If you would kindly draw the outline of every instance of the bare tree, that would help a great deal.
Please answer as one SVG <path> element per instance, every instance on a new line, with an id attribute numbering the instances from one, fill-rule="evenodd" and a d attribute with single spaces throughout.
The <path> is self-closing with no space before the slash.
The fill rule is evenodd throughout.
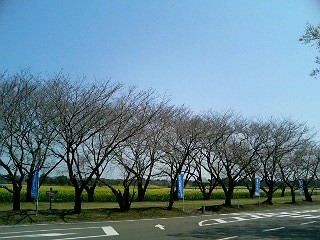
<path id="1" fill-rule="evenodd" d="M 304 148 L 299 148 L 295 149 L 289 153 L 278 163 L 282 179 L 283 182 L 290 188 L 291 196 L 291 203 L 295 203 L 296 202 L 295 191 L 296 188 L 298 183 L 301 164 L 303 155 L 305 155 L 306 148 L 302 147 Z"/>
<path id="2" fill-rule="evenodd" d="M 299 160 L 300 160 L 299 169 L 299 179 L 302 180 L 303 184 L 303 190 L 305 198 L 306 201 L 311 202 L 313 201 L 312 197 L 312 193 L 314 188 L 314 183 L 318 176 L 320 161 L 320 150 L 318 144 L 314 143 L 315 142 L 311 142 L 306 146 L 306 150 L 302 153 L 304 153 Z"/>
<path id="3" fill-rule="evenodd" d="M 116 197 L 121 211 L 127 211 L 131 208 L 131 203 L 135 194 L 134 189 L 131 195 L 130 191 L 130 187 L 136 183 L 141 184 L 139 190 L 145 192 L 147 186 L 148 186 L 156 158 L 155 153 L 151 151 L 151 156 L 148 151 L 150 142 L 148 133 L 145 130 L 151 127 L 153 122 L 159 115 L 165 103 L 161 101 L 160 103 L 155 102 L 155 99 L 152 92 L 148 91 L 149 92 L 141 92 L 129 101 L 127 97 L 123 103 L 126 104 L 130 103 L 127 108 L 123 108 L 126 118 L 114 124 L 114 131 L 109 135 L 118 137 L 113 141 L 113 151 L 109 153 L 116 165 L 122 173 L 124 190 L 117 189 L 109 183 L 104 181 L 104 184 L 110 188 Z M 148 176 L 143 189 L 141 180 L 142 181 L 144 176 Z"/>
<path id="4" fill-rule="evenodd" d="M 191 154 L 197 148 L 197 144 L 196 144 L 199 133 L 197 125 L 199 124 L 199 118 L 193 116 L 191 112 L 187 109 L 183 107 L 184 108 L 173 108 L 168 117 L 167 125 L 165 134 L 164 145 L 164 150 L 165 154 L 162 160 L 163 166 L 163 173 L 170 178 L 170 195 L 169 199 L 168 210 L 172 209 L 177 191 L 177 178 L 180 173 L 184 172 L 186 178 L 185 182 L 191 177 L 187 163 L 191 158 Z"/>
<path id="5" fill-rule="evenodd" d="M 251 164 L 257 153 L 257 147 L 252 148 L 250 144 L 250 135 L 246 128 L 247 124 L 247 121 L 243 119 L 236 114 L 229 112 L 229 113 L 222 115 L 222 119 L 225 123 L 222 126 L 219 139 L 216 143 L 210 159 L 208 157 L 208 169 L 215 175 L 216 179 L 221 186 L 225 194 L 225 206 L 231 206 L 231 200 L 232 200 L 235 187 L 243 181 L 245 169 Z"/>
<path id="6" fill-rule="evenodd" d="M 23 71 L 15 75 L 11 76 L 5 74 L 1 75 L 0 100 L 1 117 L 0 117 L 2 148 L 3 154 L 0 160 L 0 165 L 4 168 L 7 173 L 7 177 L 11 182 L 13 186 L 12 190 L 3 185 L 2 187 L 13 193 L 13 210 L 20 210 L 20 194 L 25 177 L 27 177 L 27 201 L 31 201 L 31 185 L 36 166 L 42 169 L 46 168 L 46 172 L 42 177 L 41 185 L 49 173 L 55 168 L 58 163 L 56 162 L 49 163 L 48 159 L 49 153 L 48 149 L 51 144 L 54 137 L 52 130 L 43 122 L 41 117 L 42 99 L 42 92 L 41 83 L 38 76 L 34 76 L 27 71 Z"/>
<path id="7" fill-rule="evenodd" d="M 151 179 L 160 175 L 161 171 L 156 171 L 155 167 L 158 165 L 159 161 L 163 155 L 162 144 L 164 136 L 164 129 L 165 125 L 164 122 L 165 114 L 163 113 L 166 109 L 162 109 L 150 123 L 145 127 L 143 131 L 136 136 L 128 140 L 127 147 L 125 152 L 127 159 L 131 159 L 134 163 L 130 171 L 136 176 L 136 183 L 138 191 L 137 201 L 144 201 L 145 195 L 147 189 Z"/>
<path id="8" fill-rule="evenodd" d="M 307 23 L 307 25 L 305 29 L 305 34 L 298 40 L 300 41 L 304 44 L 312 44 L 312 46 L 315 46 L 319 53 L 320 51 L 320 24 L 317 26 L 312 26 L 311 24 Z M 320 68 L 318 67 L 314 69 L 313 69 L 309 76 L 315 77 L 319 74 L 320 70 Z M 320 56 L 316 56 L 315 63 L 318 65 L 320 65 Z"/>
<path id="9" fill-rule="evenodd" d="M 198 145 L 198 153 L 195 154 L 194 158 L 194 162 L 195 174 L 196 178 L 195 180 L 199 188 L 203 195 L 204 200 L 210 199 L 210 197 L 214 189 L 219 183 L 216 176 L 217 176 L 218 172 L 213 170 L 214 164 L 211 164 L 214 159 L 214 151 L 218 143 L 222 138 L 223 134 L 226 129 L 226 122 L 222 115 L 211 111 L 201 116 L 202 121 L 200 126 L 201 130 L 201 134 L 199 138 Z"/>
<path id="10" fill-rule="evenodd" d="M 108 82 L 99 84 L 89 84 L 86 86 L 84 80 L 72 82 L 68 76 L 58 74 L 47 82 L 46 88 L 47 103 L 47 108 L 50 112 L 46 115 L 50 117 L 47 120 L 55 130 L 58 136 L 53 152 L 58 157 L 63 160 L 66 164 L 70 180 L 75 189 L 75 200 L 74 213 L 81 213 L 81 196 L 84 189 L 92 179 L 103 162 L 99 162 L 89 173 L 84 176 L 83 169 L 83 155 L 81 152 L 81 146 L 96 134 L 105 128 L 108 123 L 113 122 L 115 117 L 119 121 L 123 113 L 119 112 L 112 114 L 114 98 L 121 88 L 119 84 L 112 85 Z M 105 115 L 110 112 L 111 116 Z"/>
<path id="11" fill-rule="evenodd" d="M 294 122 L 290 120 L 286 119 L 280 121 L 271 119 L 268 123 L 267 121 L 263 127 L 262 125 L 263 130 L 266 135 L 265 141 L 262 146 L 263 147 L 261 151 L 259 151 L 259 159 L 262 168 L 260 173 L 263 178 L 263 182 L 267 187 L 260 187 L 267 194 L 267 200 L 264 202 L 271 205 L 272 203 L 273 194 L 278 188 L 277 184 L 281 182 L 282 177 L 280 172 L 279 165 L 280 161 L 282 161 L 286 155 L 293 151 L 302 144 L 309 139 L 307 135 L 308 130 L 304 124 Z"/>
<path id="12" fill-rule="evenodd" d="M 248 146 L 254 154 L 252 156 L 251 162 L 245 169 L 243 174 L 244 182 L 245 185 L 249 191 L 249 197 L 252 198 L 254 197 L 256 189 L 256 182 L 255 180 L 258 176 L 259 169 L 261 168 L 261 164 L 258 157 L 258 153 L 260 152 L 262 148 L 262 144 L 266 141 L 266 135 L 263 128 L 263 124 L 264 124 L 261 120 L 257 119 L 253 119 L 255 120 L 250 121 L 246 129 L 248 138 L 247 141 Z"/>

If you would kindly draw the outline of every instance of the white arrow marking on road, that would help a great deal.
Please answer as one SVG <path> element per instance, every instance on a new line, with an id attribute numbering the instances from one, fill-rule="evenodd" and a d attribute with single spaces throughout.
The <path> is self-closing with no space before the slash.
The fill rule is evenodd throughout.
<path id="1" fill-rule="evenodd" d="M 109 226 L 105 227 L 102 227 L 103 230 L 107 236 L 112 236 L 119 235 L 114 229 L 113 227 Z"/>
<path id="2" fill-rule="evenodd" d="M 156 227 L 162 230 L 165 230 L 165 226 L 158 224 L 154 227 Z"/>

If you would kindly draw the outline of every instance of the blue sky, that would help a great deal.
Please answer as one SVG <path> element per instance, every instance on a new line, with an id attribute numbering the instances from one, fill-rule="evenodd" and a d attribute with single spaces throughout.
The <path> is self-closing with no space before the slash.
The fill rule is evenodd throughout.
<path id="1" fill-rule="evenodd" d="M 315 25 L 320 23 L 320 0 L 282 1 L 275 0 L 261 1 L 247 0 L 233 1 L 171 1 L 167 0 L 131 1 L 63 1 L 14 1 L 0 0 L 0 71 L 8 70 L 11 74 L 21 69 L 30 68 L 34 73 L 52 74 L 61 70 L 73 76 L 87 76 L 88 80 L 109 78 L 113 81 L 136 86 L 140 89 L 155 88 L 158 93 L 170 95 L 173 104 L 189 106 L 197 114 L 211 109 L 218 111 L 232 109 L 247 117 L 256 116 L 264 118 L 275 117 L 291 117 L 295 120 L 304 122 L 320 131 L 320 79 L 310 78 L 309 73 L 315 67 L 314 60 L 317 53 L 315 48 L 302 45 L 298 40 L 303 33 L 307 22 Z"/>

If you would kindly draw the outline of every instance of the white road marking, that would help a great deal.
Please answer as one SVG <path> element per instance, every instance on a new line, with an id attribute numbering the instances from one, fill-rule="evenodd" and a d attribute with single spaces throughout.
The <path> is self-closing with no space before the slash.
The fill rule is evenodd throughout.
<path id="1" fill-rule="evenodd" d="M 77 236 L 79 237 L 68 238 L 64 238 L 52 239 L 55 240 L 68 240 L 83 239 L 96 238 L 100 238 L 108 236 L 106 235 L 95 235 L 93 236 L 85 236 L 81 237 Z"/>
<path id="2" fill-rule="evenodd" d="M 289 217 L 297 218 L 301 218 L 312 217 L 312 215 L 294 215 Z"/>
<path id="3" fill-rule="evenodd" d="M 257 219 L 266 218 L 263 216 L 261 216 L 257 214 L 245 213 L 246 216 L 252 217 L 252 219 Z"/>
<path id="4" fill-rule="evenodd" d="M 308 217 L 304 217 L 308 219 L 320 218 L 320 216 L 312 216 Z"/>
<path id="5" fill-rule="evenodd" d="M 77 233 L 64 233 L 66 234 L 62 233 L 47 233 L 45 234 L 39 234 L 23 235 L 18 235 L 10 236 L 0 237 L 0 239 L 10 239 L 14 238 L 12 239 L 19 238 L 26 238 L 43 237 L 52 237 L 68 235 L 73 235 Z"/>
<path id="6" fill-rule="evenodd" d="M 162 224 L 158 224 L 156 225 L 155 226 L 155 227 L 161 229 L 161 230 L 165 230 L 165 226 L 161 225 Z"/>
<path id="7" fill-rule="evenodd" d="M 119 235 L 118 232 L 115 231 L 113 227 L 109 226 L 105 226 L 107 227 L 102 227 L 102 229 L 105 233 L 105 235 L 100 235 L 86 236 L 78 237 L 80 236 L 72 238 L 54 239 L 55 240 L 67 240 L 82 239 L 97 238 L 109 236 L 114 236 Z"/>
<path id="8" fill-rule="evenodd" d="M 250 219 L 246 219 L 241 217 L 232 217 L 238 221 L 243 221 L 248 220 Z"/>
<path id="9" fill-rule="evenodd" d="M 277 213 L 258 213 L 261 215 L 267 217 L 272 217 L 277 215 Z"/>
<path id="10" fill-rule="evenodd" d="M 114 229 L 114 228 L 110 226 L 105 226 L 107 227 L 102 227 L 103 230 L 107 236 L 112 236 L 119 235 Z"/>
<path id="11" fill-rule="evenodd" d="M 299 211 L 291 211 L 294 213 L 300 214 L 305 212 Z"/>
<path id="12" fill-rule="evenodd" d="M 229 237 L 218 239 L 219 240 L 225 240 L 237 238 L 239 236 L 231 236 L 233 237 Z"/>
<path id="13" fill-rule="evenodd" d="M 316 221 L 312 221 L 312 222 L 301 223 L 301 225 L 305 225 L 309 224 L 316 223 Z"/>
<path id="14" fill-rule="evenodd" d="M 201 226 L 208 226 L 217 224 L 226 223 L 228 222 L 222 219 L 207 219 L 209 220 L 204 220 L 199 222 L 198 225 Z M 214 221 L 216 222 L 210 223 L 211 222 Z M 205 222 L 209 222 L 209 223 L 205 223 Z"/>
<path id="15" fill-rule="evenodd" d="M 211 219 L 214 220 L 219 223 L 226 223 L 228 222 L 222 219 Z"/>
<path id="16" fill-rule="evenodd" d="M 318 216 L 311 215 L 311 213 L 316 213 L 320 211 L 320 210 L 317 209 L 315 210 L 293 211 L 289 212 L 284 211 L 278 212 L 269 212 L 265 213 L 261 212 L 255 212 L 251 213 L 249 212 L 235 213 L 223 214 L 219 214 L 219 216 L 223 216 L 225 218 L 220 218 L 204 220 L 198 223 L 199 226 L 207 226 L 221 224 L 238 222 L 243 221 L 248 221 L 258 219 L 270 218 L 271 217 L 283 218 L 287 217 L 292 218 L 311 219 L 315 219 L 320 218 L 320 215 Z"/>
<path id="17" fill-rule="evenodd" d="M 241 213 L 226 213 L 222 214 L 218 214 L 223 216 L 230 215 L 241 215 Z"/>
<path id="18" fill-rule="evenodd" d="M 263 230 L 263 232 L 275 231 L 278 230 L 286 228 L 284 227 L 278 227 L 280 228 L 276 228 Z"/>
<path id="19" fill-rule="evenodd" d="M 21 231 L 9 232 L 0 233 L 0 235 L 17 234 L 26 233 L 28 233 L 33 232 L 31 233 L 40 232 L 46 232 L 63 231 L 76 230 L 80 230 L 91 229 L 102 228 L 100 227 L 86 227 L 84 228 L 64 228 L 52 229 L 36 230 Z"/>

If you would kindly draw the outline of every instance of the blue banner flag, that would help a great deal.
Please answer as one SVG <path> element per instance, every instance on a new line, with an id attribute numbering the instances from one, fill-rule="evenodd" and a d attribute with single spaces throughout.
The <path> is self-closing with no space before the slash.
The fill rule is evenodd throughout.
<path id="1" fill-rule="evenodd" d="M 304 195 L 303 182 L 304 181 L 300 179 L 298 182 L 299 182 L 300 194 L 300 195 Z"/>
<path id="2" fill-rule="evenodd" d="M 40 171 L 39 167 L 37 166 L 35 171 L 34 174 L 32 182 L 31 195 L 31 197 L 35 199 L 38 198 L 39 188 Z"/>
<path id="3" fill-rule="evenodd" d="M 180 199 L 184 199 L 184 174 L 179 174 L 178 177 L 178 198 Z"/>
<path id="4" fill-rule="evenodd" d="M 255 180 L 255 186 L 256 184 L 255 192 L 255 196 L 260 196 L 260 179 L 258 176 Z"/>

